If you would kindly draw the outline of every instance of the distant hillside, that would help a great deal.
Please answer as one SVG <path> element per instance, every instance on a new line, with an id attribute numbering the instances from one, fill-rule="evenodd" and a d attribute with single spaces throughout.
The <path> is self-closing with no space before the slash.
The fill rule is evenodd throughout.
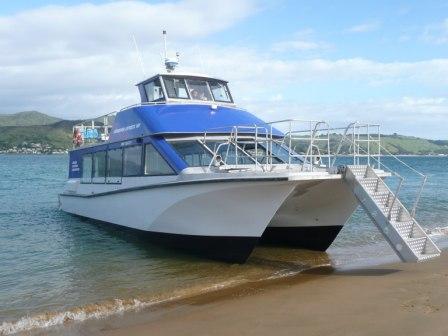
<path id="1" fill-rule="evenodd" d="M 382 141 L 382 146 L 384 147 L 393 154 L 422 154 L 420 155 L 429 154 L 448 154 L 448 141 L 444 140 L 430 140 L 414 137 L 398 135 L 394 134 L 394 135 L 383 136 Z"/>
<path id="2" fill-rule="evenodd" d="M 0 126 L 0 149 L 6 149 L 14 147 L 29 147 L 31 143 L 45 145 L 53 149 L 69 149 L 72 145 L 72 128 L 74 124 L 78 123 L 78 121 L 59 121 L 50 125 L 26 126 Z"/>
<path id="3" fill-rule="evenodd" d="M 427 155 L 448 154 L 448 140 L 430 140 L 416 137 L 395 134 L 391 135 L 381 135 L 381 146 L 392 154 L 407 155 Z M 341 139 L 341 135 L 335 134 L 330 135 L 330 146 L 332 151 L 335 151 Z M 347 153 L 350 151 L 348 142 L 345 142 L 341 149 L 341 153 Z M 376 149 L 374 144 L 372 143 L 371 151 Z M 387 154 L 384 151 L 383 154 Z"/>
<path id="4" fill-rule="evenodd" d="M 34 111 L 7 115 L 0 115 L 0 151 L 4 151 L 15 147 L 20 153 L 20 149 L 33 148 L 37 148 L 36 143 L 48 150 L 55 149 L 70 149 L 72 146 L 72 127 L 81 121 L 64 120 Z M 382 135 L 382 146 L 394 154 L 427 155 L 448 154 L 448 140 L 431 140 L 408 136 L 394 134 L 392 135 Z M 337 134 L 332 134 L 330 138 L 331 151 L 334 152 L 338 145 L 341 135 Z M 341 149 L 341 154 L 349 153 L 349 147 L 347 143 Z M 304 145 L 298 145 L 297 149 L 299 153 L 306 151 L 306 148 L 300 148 Z"/>
<path id="5" fill-rule="evenodd" d="M 0 114 L 0 126 L 25 126 L 44 125 L 48 125 L 53 124 L 61 120 L 61 119 L 54 117 L 35 111 L 24 111 L 26 112 L 21 112 L 14 114 Z"/>

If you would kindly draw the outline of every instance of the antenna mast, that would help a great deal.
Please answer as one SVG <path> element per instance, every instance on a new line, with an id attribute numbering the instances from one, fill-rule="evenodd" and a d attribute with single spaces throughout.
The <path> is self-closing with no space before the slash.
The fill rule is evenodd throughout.
<path id="1" fill-rule="evenodd" d="M 165 59 L 164 61 L 166 70 L 169 73 L 174 71 L 176 67 L 179 63 L 179 56 L 180 56 L 178 52 L 176 52 L 176 56 L 171 58 L 168 57 L 167 50 L 167 43 L 166 34 L 167 36 L 166 30 L 163 30 L 164 47 Z"/>
<path id="2" fill-rule="evenodd" d="M 166 30 L 163 30 L 163 34 L 164 46 L 164 51 L 165 61 L 167 58 L 167 47 Z"/>

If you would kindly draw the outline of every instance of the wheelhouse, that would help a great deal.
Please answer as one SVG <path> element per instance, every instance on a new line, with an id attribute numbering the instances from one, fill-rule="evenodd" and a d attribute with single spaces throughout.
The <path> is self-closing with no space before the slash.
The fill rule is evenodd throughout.
<path id="1" fill-rule="evenodd" d="M 159 74 L 137 84 L 139 90 L 142 103 L 198 103 L 226 105 L 234 106 L 234 102 L 228 86 L 228 82 L 224 80 L 199 75 L 170 73 L 165 74 Z"/>

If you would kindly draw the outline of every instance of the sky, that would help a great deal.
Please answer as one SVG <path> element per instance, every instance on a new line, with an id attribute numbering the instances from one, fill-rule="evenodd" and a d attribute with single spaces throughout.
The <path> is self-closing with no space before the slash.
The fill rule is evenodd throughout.
<path id="1" fill-rule="evenodd" d="M 79 119 L 94 117 L 140 102 L 138 92 L 134 84 L 162 70 L 162 30 L 168 30 L 168 51 L 181 53 L 179 70 L 205 73 L 228 80 L 234 98 L 239 105 L 268 121 L 290 118 L 324 120 L 337 127 L 355 121 L 381 123 L 383 133 L 395 133 L 448 140 L 448 1 L 385 1 L 334 1 L 242 0 L 210 1 L 191 0 L 173 1 L 94 1 L 0 0 L 0 113 L 13 113 L 26 110 L 37 110 L 60 118 Z M 144 66 L 142 70 L 132 37 L 138 42 Z"/>

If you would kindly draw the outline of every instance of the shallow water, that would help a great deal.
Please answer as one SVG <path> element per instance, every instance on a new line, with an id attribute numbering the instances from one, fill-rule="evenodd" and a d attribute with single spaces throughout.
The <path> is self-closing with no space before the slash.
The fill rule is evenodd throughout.
<path id="1" fill-rule="evenodd" d="M 245 265 L 233 265 L 194 258 L 151 245 L 131 233 L 82 220 L 57 210 L 57 195 L 62 189 L 67 175 L 67 157 L 63 155 L 43 156 L 20 156 L 0 155 L 0 334 L 61 323 L 68 320 L 81 320 L 148 305 L 247 282 L 290 275 L 312 267 L 331 264 L 340 268 L 347 265 L 377 263 L 381 260 L 397 260 L 391 249 L 385 244 L 381 236 L 361 210 L 356 212 L 327 253 L 277 248 L 257 248 Z M 447 226 L 448 208 L 448 157 L 406 157 L 402 159 L 429 176 L 417 215 L 421 224 L 431 229 Z M 406 169 L 399 168 L 401 174 L 409 178 L 409 183 L 403 188 L 402 199 L 410 205 L 419 185 L 419 180 Z M 390 168 L 398 168 L 390 159 L 385 159 Z"/>

